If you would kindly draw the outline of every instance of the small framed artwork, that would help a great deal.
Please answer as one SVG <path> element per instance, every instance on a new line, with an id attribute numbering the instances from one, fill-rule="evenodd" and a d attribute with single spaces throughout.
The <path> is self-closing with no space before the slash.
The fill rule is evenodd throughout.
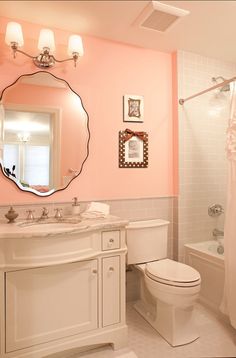
<path id="1" fill-rule="evenodd" d="M 123 98 L 123 121 L 126 122 L 143 122 L 144 120 L 144 98 L 143 96 L 131 95 L 124 95 Z"/>
<path id="2" fill-rule="evenodd" d="M 124 131 L 119 131 L 119 168 L 148 168 L 148 134 L 145 132 L 135 132 L 130 130 L 129 128 Z"/>

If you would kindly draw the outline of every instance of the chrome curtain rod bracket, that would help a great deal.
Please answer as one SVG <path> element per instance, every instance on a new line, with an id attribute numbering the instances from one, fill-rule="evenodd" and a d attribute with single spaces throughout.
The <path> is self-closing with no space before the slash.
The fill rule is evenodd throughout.
<path id="1" fill-rule="evenodd" d="M 197 97 L 210 91 L 226 85 L 236 80 L 236 77 L 234 77 L 228 80 L 226 80 L 216 85 L 210 87 L 205 90 L 202 91 L 195 94 L 184 99 L 179 99 L 179 103 L 180 105 L 184 105 L 185 102 L 196 97 Z"/>

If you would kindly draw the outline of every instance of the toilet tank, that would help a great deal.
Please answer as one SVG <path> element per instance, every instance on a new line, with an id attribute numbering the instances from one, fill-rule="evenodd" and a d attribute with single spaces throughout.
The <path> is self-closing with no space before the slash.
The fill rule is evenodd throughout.
<path id="1" fill-rule="evenodd" d="M 165 258 L 167 257 L 167 244 L 168 228 L 169 222 L 165 220 L 159 219 L 153 219 L 151 220 L 140 221 L 130 222 L 126 227 L 126 241 L 128 249 L 127 260 L 127 264 L 135 264 L 148 262 Z"/>

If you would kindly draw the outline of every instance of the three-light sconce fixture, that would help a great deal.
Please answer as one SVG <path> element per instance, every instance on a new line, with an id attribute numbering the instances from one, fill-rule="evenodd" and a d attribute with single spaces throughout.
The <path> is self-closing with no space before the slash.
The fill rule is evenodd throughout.
<path id="1" fill-rule="evenodd" d="M 53 54 L 55 50 L 55 46 L 54 35 L 53 31 L 49 29 L 41 29 L 39 36 L 38 47 L 40 54 L 36 56 L 32 56 L 18 48 L 22 47 L 24 45 L 23 32 L 20 24 L 15 22 L 9 22 L 7 25 L 5 39 L 6 44 L 12 48 L 14 59 L 17 52 L 18 52 L 32 59 L 34 63 L 37 67 L 46 69 L 54 66 L 56 62 L 63 62 L 73 60 L 75 67 L 79 57 L 83 56 L 83 45 L 81 37 L 78 35 L 70 35 L 68 43 L 68 52 L 69 58 L 61 60 L 56 59 Z"/>

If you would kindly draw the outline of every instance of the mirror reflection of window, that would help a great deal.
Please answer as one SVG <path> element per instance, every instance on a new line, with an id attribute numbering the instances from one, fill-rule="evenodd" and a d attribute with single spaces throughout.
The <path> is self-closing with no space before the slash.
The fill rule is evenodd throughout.
<path id="1" fill-rule="evenodd" d="M 51 121 L 51 117 L 50 113 L 30 112 L 14 110 L 5 110 L 4 130 L 3 155 L 4 170 L 7 175 L 15 177 L 19 180 L 22 186 L 35 188 L 36 190 L 43 191 L 49 190 L 51 185 L 53 172 L 50 166 L 50 158 L 52 155 L 52 140 L 53 136 L 50 135 Z"/>
<path id="2" fill-rule="evenodd" d="M 24 173 L 25 181 L 28 182 L 31 187 L 39 185 L 44 186 L 49 186 L 49 176 L 50 154 L 50 146 L 35 146 L 27 145 L 25 148 L 25 160 Z"/>

